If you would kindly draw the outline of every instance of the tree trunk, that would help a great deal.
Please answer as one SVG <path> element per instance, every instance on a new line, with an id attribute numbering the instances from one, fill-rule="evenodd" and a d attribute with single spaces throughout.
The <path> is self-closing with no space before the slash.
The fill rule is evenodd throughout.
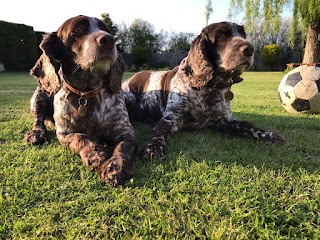
<path id="1" fill-rule="evenodd" d="M 309 64 L 312 63 L 319 63 L 320 61 L 320 22 L 316 22 L 318 23 L 311 23 L 308 27 L 306 39 L 305 54 L 304 52 L 303 63 Z"/>

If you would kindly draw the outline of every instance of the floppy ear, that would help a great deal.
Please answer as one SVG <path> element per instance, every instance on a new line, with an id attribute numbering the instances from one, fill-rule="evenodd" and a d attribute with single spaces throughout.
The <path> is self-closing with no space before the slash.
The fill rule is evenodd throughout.
<path id="1" fill-rule="evenodd" d="M 105 82 L 105 87 L 109 89 L 112 93 L 118 93 L 121 89 L 121 83 L 123 74 L 126 68 L 126 66 L 120 54 L 117 54 L 117 59 L 113 66 L 111 66 L 108 76 Z"/>
<path id="2" fill-rule="evenodd" d="M 205 34 L 204 29 L 201 34 L 193 41 L 187 57 L 184 62 L 184 66 L 182 66 L 184 70 L 186 75 L 189 76 L 190 82 L 193 88 L 197 88 L 199 89 L 206 85 L 213 77 L 213 68 L 207 56 L 208 52 L 207 48 L 208 42 L 206 32 Z"/>
<path id="3" fill-rule="evenodd" d="M 60 63 L 58 60 L 58 56 L 60 49 L 60 44 L 58 39 L 56 33 L 51 33 L 45 35 L 40 45 L 40 49 L 41 49 L 43 53 L 37 61 L 34 67 L 30 70 L 30 74 L 37 80 L 39 85 L 41 89 L 51 94 L 55 94 L 61 87 L 61 83 L 60 79 L 58 75 L 58 71 L 60 67 Z"/>

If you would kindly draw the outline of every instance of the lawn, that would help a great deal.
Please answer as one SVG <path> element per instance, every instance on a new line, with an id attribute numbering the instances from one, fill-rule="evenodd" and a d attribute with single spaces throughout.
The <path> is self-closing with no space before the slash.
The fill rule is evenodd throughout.
<path id="1" fill-rule="evenodd" d="M 42 146 L 27 146 L 23 140 L 25 135 L 31 128 L 33 120 L 29 112 L 29 101 L 36 86 L 35 80 L 26 73 L 0 73 L 0 239 L 320 239 L 320 115 L 293 115 L 288 113 L 281 107 L 277 93 L 277 87 L 284 74 L 279 72 L 246 72 L 242 83 L 232 86 L 235 96 L 232 105 L 235 118 L 249 121 L 260 127 L 272 130 L 282 134 L 289 140 L 285 144 L 273 145 L 236 138 L 209 130 L 197 131 L 181 131 L 173 135 L 169 140 L 166 160 L 145 163 L 135 157 L 134 166 L 135 174 L 133 179 L 124 186 L 113 188 L 100 182 L 96 174 L 87 170 L 82 164 L 80 157 L 61 146 L 55 137 L 54 131 L 50 131 L 48 141 Z M 140 144 L 147 138 L 151 128 L 141 123 L 133 123 Z"/>

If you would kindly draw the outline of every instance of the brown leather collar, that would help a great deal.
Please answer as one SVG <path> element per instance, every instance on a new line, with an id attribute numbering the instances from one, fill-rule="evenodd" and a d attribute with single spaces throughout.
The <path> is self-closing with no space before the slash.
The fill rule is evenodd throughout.
<path id="1" fill-rule="evenodd" d="M 65 84 L 68 89 L 72 92 L 82 97 L 87 98 L 91 98 L 97 96 L 101 89 L 102 90 L 104 87 L 103 83 L 101 83 L 101 84 L 98 88 L 85 92 L 79 90 L 73 87 L 69 84 L 68 85 L 67 81 L 64 81 Z"/>

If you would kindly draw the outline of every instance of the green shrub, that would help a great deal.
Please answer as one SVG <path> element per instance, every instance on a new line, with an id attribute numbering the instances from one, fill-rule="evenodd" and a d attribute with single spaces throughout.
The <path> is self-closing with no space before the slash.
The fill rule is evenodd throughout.
<path id="1" fill-rule="evenodd" d="M 138 45 L 134 46 L 133 46 L 131 51 L 132 57 L 132 61 L 133 63 L 138 69 L 143 65 L 147 63 L 147 59 L 148 53 L 146 48 L 142 46 Z"/>
<path id="2" fill-rule="evenodd" d="M 263 48 L 261 54 L 262 62 L 267 68 L 267 70 L 279 70 L 278 67 L 279 69 L 280 55 L 280 49 L 278 45 L 276 44 L 269 44 Z"/>
<path id="3" fill-rule="evenodd" d="M 32 27 L 22 24 L 8 23 L 10 22 L 0 21 L 1 36 L 0 37 L 0 60 L 5 66 L 6 70 L 23 71 L 29 71 L 34 64 L 37 58 L 37 46 L 35 33 Z"/>

